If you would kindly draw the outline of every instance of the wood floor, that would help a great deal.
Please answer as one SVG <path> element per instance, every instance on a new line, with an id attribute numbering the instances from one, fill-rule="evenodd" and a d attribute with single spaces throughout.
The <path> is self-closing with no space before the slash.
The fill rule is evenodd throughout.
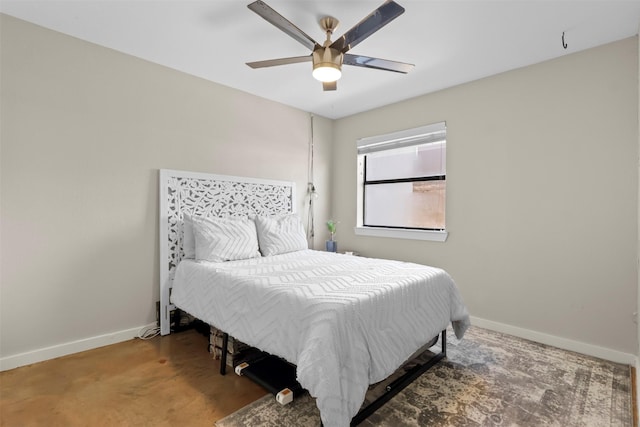
<path id="1" fill-rule="evenodd" d="M 213 426 L 214 422 L 266 394 L 265 390 L 244 377 L 240 377 L 229 371 L 225 377 L 219 374 L 219 362 L 213 360 L 207 350 L 208 338 L 192 330 L 147 340 L 133 340 L 0 373 L 0 425 L 8 427 L 45 426 Z"/>
<path id="2" fill-rule="evenodd" d="M 240 377 L 230 372 L 225 376 L 219 375 L 219 362 L 213 360 L 207 350 L 209 338 L 193 330 L 148 340 L 133 340 L 0 373 L 0 427 L 55 426 L 73 427 L 78 426 L 204 426 L 213 427 L 214 422 L 268 393 L 264 389 L 244 377 Z M 636 399 L 634 394 L 634 426 L 638 426 Z M 636 373 L 634 369 L 632 391 L 635 392 Z"/>

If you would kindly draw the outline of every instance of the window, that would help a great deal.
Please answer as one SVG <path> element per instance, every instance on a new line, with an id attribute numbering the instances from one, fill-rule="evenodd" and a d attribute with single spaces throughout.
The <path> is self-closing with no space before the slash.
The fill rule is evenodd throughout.
<path id="1" fill-rule="evenodd" d="M 446 126 L 444 122 L 379 136 L 365 138 L 358 140 L 358 217 L 356 231 L 358 234 L 445 241 L 446 237 L 445 224 L 446 180 Z"/>

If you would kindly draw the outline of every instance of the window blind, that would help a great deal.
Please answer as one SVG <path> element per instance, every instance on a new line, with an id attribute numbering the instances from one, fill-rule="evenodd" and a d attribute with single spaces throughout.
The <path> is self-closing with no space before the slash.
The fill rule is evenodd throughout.
<path id="1" fill-rule="evenodd" d="M 357 151 L 359 155 L 381 151 L 408 147 L 423 144 L 446 141 L 446 122 L 437 123 L 387 134 L 362 138 L 357 141 Z"/>

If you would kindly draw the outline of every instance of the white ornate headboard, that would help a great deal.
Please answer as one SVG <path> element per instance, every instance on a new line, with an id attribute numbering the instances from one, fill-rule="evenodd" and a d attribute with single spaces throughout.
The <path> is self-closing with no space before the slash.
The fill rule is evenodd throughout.
<path id="1" fill-rule="evenodd" d="M 183 238 L 182 225 L 183 212 L 201 216 L 224 217 L 252 214 L 261 215 L 272 215 L 295 212 L 295 182 L 268 180 L 161 169 L 159 175 L 159 219 L 160 241 L 160 328 L 162 336 L 170 333 L 170 312 L 176 308 L 170 303 L 171 290 L 176 268 L 183 256 L 182 242 Z"/>

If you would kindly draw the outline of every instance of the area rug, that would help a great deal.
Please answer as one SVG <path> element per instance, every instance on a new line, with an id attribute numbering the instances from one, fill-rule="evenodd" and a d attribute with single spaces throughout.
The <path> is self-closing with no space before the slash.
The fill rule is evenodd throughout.
<path id="1" fill-rule="evenodd" d="M 457 340 L 450 330 L 447 335 L 447 358 L 425 373 L 366 420 L 360 426 L 372 427 L 425 426 L 451 427 L 472 426 L 515 426 L 600 427 L 604 426 L 629 427 L 633 426 L 630 367 L 586 356 L 472 326 L 462 340 Z M 268 395 L 217 422 L 216 427 L 290 426 L 317 427 L 321 424 L 314 398 L 305 393 L 287 406 L 279 405 L 272 395 Z M 380 390 L 379 386 L 370 390 L 367 399 Z"/>

